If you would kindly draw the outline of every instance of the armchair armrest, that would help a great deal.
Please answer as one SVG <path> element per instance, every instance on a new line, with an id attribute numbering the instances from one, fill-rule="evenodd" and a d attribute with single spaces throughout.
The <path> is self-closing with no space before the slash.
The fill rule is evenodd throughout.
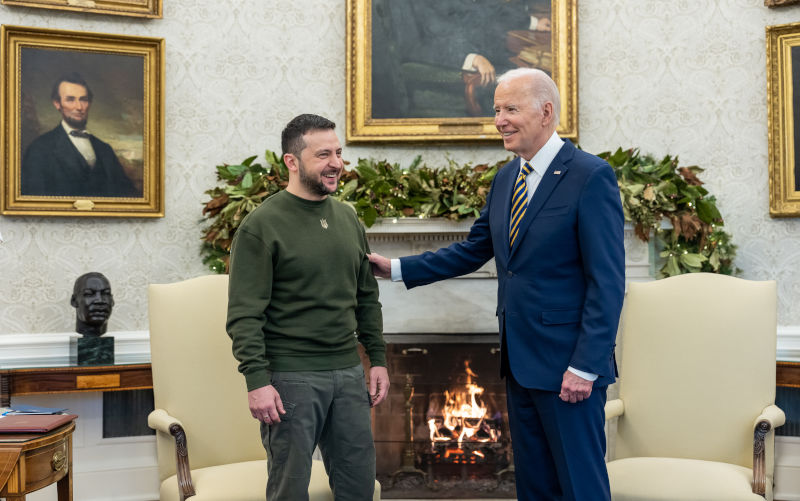
<path id="1" fill-rule="evenodd" d="M 164 409 L 156 409 L 148 415 L 148 426 L 157 431 L 168 434 L 174 437 L 175 441 L 177 467 L 176 469 L 180 500 L 182 501 L 195 495 L 195 490 L 192 481 L 188 457 L 188 449 L 186 435 L 183 426 L 179 420 L 171 416 Z"/>
<path id="2" fill-rule="evenodd" d="M 774 405 L 770 405 L 763 410 L 761 414 L 756 419 L 754 424 L 753 457 L 753 493 L 764 496 L 766 491 L 766 467 L 765 444 L 765 438 L 768 433 L 775 428 L 782 426 L 785 422 L 785 413 L 778 407 Z"/>
<path id="3" fill-rule="evenodd" d="M 154 409 L 148 416 L 147 421 L 150 428 L 167 434 L 171 434 L 169 427 L 173 424 L 181 425 L 181 423 L 178 419 L 171 416 L 164 409 Z"/>
<path id="4" fill-rule="evenodd" d="M 620 399 L 615 399 L 606 402 L 605 407 L 605 417 L 606 421 L 620 416 L 624 414 L 624 402 Z"/>

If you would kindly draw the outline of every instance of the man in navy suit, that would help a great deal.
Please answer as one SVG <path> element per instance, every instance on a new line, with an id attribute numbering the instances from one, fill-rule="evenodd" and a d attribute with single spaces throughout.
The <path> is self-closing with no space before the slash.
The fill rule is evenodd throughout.
<path id="1" fill-rule="evenodd" d="M 376 275 L 402 281 L 409 288 L 469 273 L 494 257 L 498 275 L 498 316 L 502 350 L 501 374 L 507 380 L 507 396 L 516 474 L 517 494 L 520 501 L 539 500 L 610 501 L 609 483 L 605 462 L 604 408 L 607 386 L 616 379 L 614 344 L 624 293 L 623 214 L 615 175 L 606 161 L 577 149 L 555 133 L 561 109 L 557 86 L 542 70 L 514 69 L 499 77 L 494 102 L 496 128 L 502 135 L 505 148 L 519 155 L 498 172 L 479 218 L 474 223 L 466 240 L 436 251 L 391 261 L 374 253 L 370 257 Z"/>
<path id="2" fill-rule="evenodd" d="M 142 190 L 136 187 L 126 174 L 111 146 L 85 131 L 93 95 L 86 81 L 76 72 L 61 77 L 56 81 L 51 96 L 54 107 L 61 113 L 63 121 L 52 130 L 36 138 L 27 149 L 23 158 L 21 172 L 21 195 L 26 196 L 109 197 L 142 197 Z"/>

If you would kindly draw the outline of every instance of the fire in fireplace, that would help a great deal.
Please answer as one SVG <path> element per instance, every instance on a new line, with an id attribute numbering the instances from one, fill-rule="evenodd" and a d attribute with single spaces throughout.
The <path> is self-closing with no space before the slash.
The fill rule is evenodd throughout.
<path id="1" fill-rule="evenodd" d="M 499 346 L 496 336 L 460 334 L 456 336 L 440 335 L 387 335 L 387 363 L 392 384 L 389 399 L 375 410 L 373 427 L 378 458 L 378 478 L 383 486 L 382 495 L 385 499 L 412 498 L 515 498 L 513 461 L 505 400 L 505 385 L 499 378 Z"/>

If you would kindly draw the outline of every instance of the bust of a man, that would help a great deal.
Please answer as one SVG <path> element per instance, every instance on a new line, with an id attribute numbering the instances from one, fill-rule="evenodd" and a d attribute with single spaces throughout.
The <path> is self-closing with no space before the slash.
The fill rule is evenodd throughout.
<path id="1" fill-rule="evenodd" d="M 71 298 L 71 305 L 76 308 L 76 331 L 85 336 L 100 336 L 106 333 L 108 321 L 111 314 L 114 302 L 109 281 L 104 275 L 98 272 L 89 272 L 77 278 L 74 284 L 73 294 Z"/>

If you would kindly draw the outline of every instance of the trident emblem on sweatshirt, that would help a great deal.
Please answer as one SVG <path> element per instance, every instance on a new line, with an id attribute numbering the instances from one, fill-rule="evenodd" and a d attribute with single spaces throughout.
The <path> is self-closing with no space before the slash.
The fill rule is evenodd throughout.
<path id="1" fill-rule="evenodd" d="M 323 229 L 327 229 L 328 228 L 328 224 L 325 218 L 321 218 L 323 219 L 320 219 L 320 223 Z"/>

